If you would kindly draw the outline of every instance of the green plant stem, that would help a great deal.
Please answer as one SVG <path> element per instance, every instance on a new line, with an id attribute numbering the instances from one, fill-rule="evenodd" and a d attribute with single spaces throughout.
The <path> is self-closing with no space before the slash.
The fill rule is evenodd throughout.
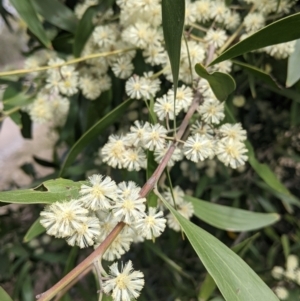
<path id="1" fill-rule="evenodd" d="M 108 52 L 98 53 L 88 55 L 83 57 L 72 59 L 61 64 L 58 64 L 50 66 L 43 66 L 35 68 L 29 69 L 24 69 L 14 70 L 10 71 L 0 72 L 0 77 L 25 74 L 34 72 L 45 71 L 50 69 L 59 68 L 64 66 L 78 63 L 90 59 L 109 56 L 126 52 L 134 50 L 136 50 L 137 49 L 133 47 L 131 48 L 121 49 Z"/>

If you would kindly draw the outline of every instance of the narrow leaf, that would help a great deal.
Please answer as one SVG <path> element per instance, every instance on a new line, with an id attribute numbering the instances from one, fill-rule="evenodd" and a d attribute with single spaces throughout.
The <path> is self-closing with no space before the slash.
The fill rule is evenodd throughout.
<path id="1" fill-rule="evenodd" d="M 262 280 L 241 258 L 215 237 L 186 219 L 181 215 L 169 204 L 163 199 L 164 204 L 172 213 L 180 224 L 182 228 L 194 249 L 205 267 L 215 281 L 223 296 L 228 301 L 255 301 L 259 300 L 278 301 L 279 300 L 272 291 Z"/>
<path id="2" fill-rule="evenodd" d="M 279 215 L 275 213 L 258 213 L 240 209 L 216 204 L 205 201 L 191 197 L 186 195 L 185 199 L 193 204 L 194 210 L 194 214 L 199 218 L 209 224 L 217 228 L 229 231 L 236 232 L 250 231 L 268 226 L 276 222 L 280 219 Z"/>
<path id="3" fill-rule="evenodd" d="M 30 31 L 48 48 L 51 48 L 51 43 L 47 36 L 45 31 L 41 23 L 33 6 L 31 1 L 29 0 L 11 0 L 11 4 L 15 7 L 20 16 L 27 25 Z"/>
<path id="4" fill-rule="evenodd" d="M 45 182 L 39 186 L 35 188 L 31 189 L 17 190 L 0 192 L 0 202 L 8 203 L 29 204 L 50 204 L 57 201 L 69 200 L 75 198 L 79 198 L 79 193 L 80 187 L 83 182 L 74 182 L 70 180 L 59 178 L 60 179 L 50 180 Z"/>
<path id="5" fill-rule="evenodd" d="M 56 26 L 69 32 L 74 33 L 76 29 L 78 21 L 72 10 L 65 5 L 61 2 L 57 0 L 31 0 L 37 12 L 43 17 L 50 23 Z"/>
<path id="6" fill-rule="evenodd" d="M 92 140 L 96 137 L 105 129 L 121 117 L 124 112 L 128 106 L 132 103 L 133 99 L 128 99 L 113 110 L 100 120 L 94 125 L 86 132 L 84 134 L 73 146 L 67 156 L 60 171 L 60 176 L 63 175 L 67 167 L 73 163 L 77 156 L 89 143 Z"/>
<path id="7" fill-rule="evenodd" d="M 178 81 L 180 61 L 181 44 L 183 28 L 184 24 L 185 12 L 185 0 L 162 0 L 162 22 L 165 45 L 169 58 L 171 66 L 173 78 L 174 88 L 174 101 L 176 98 L 176 94 Z"/>
<path id="8" fill-rule="evenodd" d="M 12 299 L 0 285 L 0 300 L 3 301 L 12 301 Z"/>
<path id="9" fill-rule="evenodd" d="M 256 67 L 249 64 L 248 64 L 234 60 L 232 60 L 233 63 L 237 65 L 238 65 L 244 69 L 249 73 L 253 75 L 254 77 L 263 81 L 269 85 L 275 88 L 276 88 L 280 87 L 276 81 L 271 75 L 260 69 Z"/>
<path id="10" fill-rule="evenodd" d="M 215 64 L 238 56 L 245 53 L 268 46 L 272 45 L 286 42 L 294 40 L 300 38 L 300 31 L 298 30 L 300 27 L 300 13 L 297 13 L 284 18 L 283 18 L 268 25 L 263 28 L 250 36 L 234 45 L 224 52 L 211 63 L 210 66 Z"/>
<path id="11" fill-rule="evenodd" d="M 40 224 L 40 218 L 38 218 L 31 226 L 27 232 L 22 241 L 26 243 L 32 240 L 34 238 L 38 236 L 46 231 L 44 227 Z"/>
<path id="12" fill-rule="evenodd" d="M 218 100 L 222 101 L 226 100 L 229 94 L 233 92 L 235 90 L 236 86 L 234 79 L 228 74 L 220 72 L 216 72 L 210 73 L 205 69 L 205 67 L 200 64 L 196 64 L 195 69 L 198 75 L 208 81 L 210 86 L 216 97 Z"/>
<path id="13" fill-rule="evenodd" d="M 288 64 L 286 86 L 289 87 L 290 87 L 296 83 L 300 78 L 300 71 L 299 73 L 300 65 L 300 39 L 298 39 L 295 46 L 295 51 L 289 56 L 288 60 Z"/>

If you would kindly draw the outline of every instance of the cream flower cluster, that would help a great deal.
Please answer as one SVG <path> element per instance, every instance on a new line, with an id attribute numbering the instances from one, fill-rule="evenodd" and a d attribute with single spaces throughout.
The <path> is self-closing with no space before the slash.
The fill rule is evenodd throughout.
<path id="1" fill-rule="evenodd" d="M 82 248 L 90 246 L 96 247 L 104 241 L 109 234 L 120 221 L 124 222 L 126 225 L 107 249 L 102 258 L 109 261 L 118 259 L 129 250 L 132 242 L 141 242 L 147 239 L 152 240 L 161 235 L 167 225 L 176 231 L 180 231 L 180 225 L 170 212 L 167 217 L 167 221 L 163 216 L 164 207 L 160 201 L 157 208 L 149 207 L 146 212 L 146 199 L 139 196 L 140 188 L 133 182 L 122 182 L 117 185 L 110 177 L 95 174 L 90 176 L 88 182 L 81 185 L 80 198 L 67 201 L 56 202 L 47 206 L 41 213 L 40 223 L 46 230 L 47 234 L 60 238 L 66 239 L 67 243 L 72 246 L 76 245 Z M 138 297 L 144 285 L 144 276 L 142 272 L 133 270 L 132 262 L 128 261 L 120 272 L 116 262 L 110 266 L 110 273 L 103 279 L 102 288 L 106 294 L 110 294 L 115 301 L 131 300 Z M 176 206 L 179 213 L 189 220 L 193 214 L 193 207 L 191 203 L 184 201 L 184 193 L 179 187 L 175 187 L 172 194 L 170 190 L 164 192 L 164 197 L 172 206 Z"/>
<path id="2" fill-rule="evenodd" d="M 174 93 L 172 89 L 161 97 L 155 100 L 153 111 L 161 123 L 152 124 L 148 122 L 135 121 L 128 133 L 119 135 L 113 134 L 110 136 L 108 141 L 99 151 L 101 160 L 114 168 L 123 168 L 130 171 L 134 170 L 138 171 L 143 168 L 146 168 L 146 151 L 154 151 L 155 162 L 160 163 L 169 148 L 171 144 L 172 137 L 169 130 L 169 120 L 173 120 L 177 116 L 183 111 L 187 111 L 191 104 L 195 93 L 187 86 L 183 85 L 177 89 L 175 107 L 174 106 Z M 226 123 L 219 126 L 220 122 L 224 119 L 224 104 L 217 100 L 206 80 L 201 79 L 198 86 L 204 100 L 198 107 L 195 120 L 191 125 L 191 134 L 182 145 L 177 145 L 167 165 L 171 167 L 178 161 L 182 160 L 184 156 L 195 163 L 216 157 L 227 166 L 235 169 L 245 164 L 248 158 L 246 154 L 247 150 L 243 142 L 246 140 L 246 132 L 239 123 L 235 124 Z M 137 77 L 141 84 L 136 87 L 135 93 L 132 91 L 126 91 L 137 98 L 142 98 L 147 101 L 147 97 L 143 95 L 143 91 L 151 91 L 151 84 L 146 82 L 146 78 L 134 76 L 129 79 L 126 86 L 133 81 L 137 84 Z"/>
<path id="3" fill-rule="evenodd" d="M 65 97 L 77 95 L 79 90 L 86 99 L 94 100 L 100 97 L 103 92 L 111 88 L 111 74 L 120 79 L 129 79 L 126 84 L 126 92 L 129 97 L 139 99 L 149 99 L 154 96 L 161 90 L 160 80 L 152 78 L 152 71 L 142 76 L 135 75 L 131 77 L 135 70 L 133 60 L 135 59 L 138 47 L 145 64 L 153 68 L 160 68 L 162 73 L 169 82 L 173 81 L 169 60 L 166 51 L 162 31 L 161 0 L 117 0 L 120 11 L 119 18 L 115 18 L 113 10 L 109 9 L 103 13 L 98 13 L 94 20 L 95 27 L 81 54 L 85 56 L 127 48 L 125 52 L 105 57 L 92 58 L 78 64 L 64 65 L 70 57 L 61 56 L 53 51 L 39 50 L 25 60 L 25 69 L 32 69 L 46 64 L 50 66 L 61 65 L 61 67 L 52 68 L 45 72 L 32 72 L 30 78 L 35 80 L 36 97 L 32 104 L 23 108 L 35 122 L 42 123 L 51 121 L 56 125 L 60 126 L 64 124 L 69 107 Z M 186 85 L 193 84 L 192 79 L 198 77 L 193 67 L 197 63 L 203 63 L 206 58 L 207 49 L 211 44 L 216 49 L 222 47 L 227 40 L 231 31 L 237 28 L 241 21 L 241 17 L 236 9 L 226 5 L 223 0 L 198 0 L 186 2 L 185 29 L 193 34 L 187 36 L 187 41 L 182 40 L 180 63 L 179 80 Z M 254 5 L 254 11 L 243 17 L 244 34 L 241 35 L 241 40 L 265 26 L 268 15 L 275 12 L 285 14 L 289 12 L 295 1 L 290 0 L 279 1 L 279 6 L 277 0 L 246 0 L 247 3 Z M 160 120 L 164 119 L 164 112 L 168 112 L 168 117 L 172 121 L 181 109 L 187 111 L 188 101 L 184 100 L 180 104 L 179 94 L 175 112 L 171 100 L 170 93 L 157 99 L 156 111 Z M 287 58 L 295 49 L 295 41 L 267 47 L 261 50 L 278 59 Z M 95 0 L 84 0 L 76 5 L 75 10 L 76 17 L 81 18 L 88 8 L 99 3 Z M 230 72 L 232 63 L 226 61 L 211 67 L 215 71 Z M 44 101 L 40 101 L 40 95 L 46 96 Z M 194 30 L 199 32 L 199 36 L 194 34 Z M 203 107 L 208 106 L 207 102 Z"/>
<path id="4" fill-rule="evenodd" d="M 276 279 L 280 281 L 284 280 L 289 281 L 291 281 L 299 285 L 300 285 L 300 271 L 299 260 L 298 256 L 292 254 L 287 257 L 286 267 L 284 270 L 284 268 L 280 266 L 276 266 L 272 269 L 271 273 L 274 279 Z M 282 281 L 274 290 L 276 294 L 280 300 L 287 300 L 289 296 L 289 292 L 286 287 L 282 285 Z"/>
<path id="5" fill-rule="evenodd" d="M 80 191 L 81 198 L 68 201 L 56 202 L 46 207 L 41 213 L 41 223 L 46 229 L 48 234 L 60 238 L 65 238 L 70 246 L 78 245 L 81 248 L 100 244 L 120 221 L 126 223 L 126 226 L 105 253 L 103 258 L 111 261 L 120 258 L 123 254 L 129 250 L 131 244 L 138 236 L 140 240 L 147 239 L 152 239 L 161 235 L 165 228 L 166 221 L 163 217 L 163 213 L 155 208 L 149 208 L 148 213 L 146 210 L 146 198 L 141 198 L 139 194 L 140 188 L 133 182 L 122 182 L 117 185 L 110 177 L 95 174 L 89 177 L 88 183 L 82 185 Z"/>

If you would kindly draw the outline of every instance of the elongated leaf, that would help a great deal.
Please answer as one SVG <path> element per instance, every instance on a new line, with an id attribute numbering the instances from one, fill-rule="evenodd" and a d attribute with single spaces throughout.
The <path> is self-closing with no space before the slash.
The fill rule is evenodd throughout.
<path id="1" fill-rule="evenodd" d="M 60 28 L 70 32 L 74 33 L 76 29 L 78 21 L 72 10 L 65 5 L 61 2 L 57 0 L 31 0 L 37 12 L 42 16 L 50 23 Z"/>
<path id="2" fill-rule="evenodd" d="M 244 69 L 249 73 L 253 75 L 254 75 L 254 77 L 263 81 L 269 85 L 275 88 L 278 88 L 279 86 L 275 79 L 269 74 L 258 68 L 249 64 L 248 64 L 234 60 L 232 60 L 233 63 L 237 65 L 238 65 Z"/>
<path id="3" fill-rule="evenodd" d="M 54 202 L 59 201 L 74 199 L 79 197 L 79 193 L 80 187 L 83 182 L 74 182 L 70 180 L 60 178 L 55 180 L 50 180 L 45 182 L 39 186 L 33 189 L 26 189 L 22 190 L 8 191 L 0 192 L 0 202 L 8 203 L 31 204 L 49 204 Z"/>
<path id="4" fill-rule="evenodd" d="M 198 75 L 208 81 L 210 86 L 216 97 L 218 100 L 223 101 L 227 99 L 228 95 L 234 91 L 236 87 L 235 81 L 234 80 L 230 75 L 225 73 L 219 72 L 208 73 L 204 66 L 200 64 L 196 64 L 195 69 Z"/>
<path id="5" fill-rule="evenodd" d="M 22 106 L 27 105 L 33 102 L 34 98 L 32 97 L 28 97 L 24 92 L 20 92 L 20 93 L 8 99 L 6 99 L 3 102 L 4 105 L 15 106 Z"/>
<path id="6" fill-rule="evenodd" d="M 282 200 L 286 208 L 289 212 L 292 212 L 292 207 L 291 209 L 290 204 L 294 204 L 295 205 L 300 206 L 300 200 L 295 197 L 280 181 L 270 168 L 269 166 L 263 163 L 260 163 L 255 157 L 254 151 L 252 146 L 249 141 L 246 141 L 246 145 L 248 150 L 249 162 L 252 167 L 256 172 L 264 181 L 264 182 L 268 184 L 272 190 L 274 190 L 275 194 L 277 193 L 278 197 Z"/>
<path id="7" fill-rule="evenodd" d="M 100 134 L 102 130 L 103 130 L 116 121 L 124 112 L 128 106 L 132 103 L 133 99 L 128 99 L 113 110 L 100 120 L 93 126 L 74 144 L 66 158 L 60 171 L 60 176 L 63 175 L 67 167 L 71 165 L 74 161 L 79 153 L 87 146 L 90 141 Z"/>
<path id="8" fill-rule="evenodd" d="M 25 243 L 30 241 L 34 238 L 45 232 L 46 230 L 40 223 L 40 218 L 38 218 L 31 226 L 24 237 L 23 241 L 25 242 Z"/>
<path id="9" fill-rule="evenodd" d="M 220 229 L 236 232 L 250 231 L 268 226 L 276 222 L 280 219 L 279 215 L 275 213 L 258 213 L 240 209 L 216 204 L 205 201 L 200 200 L 186 195 L 185 199 L 193 204 L 194 210 L 194 214 L 199 218 L 209 224 Z"/>
<path id="10" fill-rule="evenodd" d="M 244 53 L 261 48 L 272 45 L 286 42 L 294 40 L 300 38 L 300 13 L 297 13 L 281 19 L 265 27 L 243 40 L 234 45 L 224 52 L 211 63 L 210 66 L 215 64 L 238 56 Z"/>
<path id="11" fill-rule="evenodd" d="M 174 100 L 175 102 L 178 81 L 180 60 L 181 44 L 183 28 L 184 24 L 185 12 L 185 0 L 162 0 L 162 22 L 165 45 L 169 58 L 171 66 L 173 78 L 174 86 Z"/>
<path id="12" fill-rule="evenodd" d="M 213 279 L 210 275 L 209 273 L 208 273 L 205 278 L 204 282 L 201 286 L 199 294 L 199 301 L 207 301 L 212 294 L 216 288 L 216 285 Z M 260 236 L 260 233 L 257 233 L 252 236 L 248 238 L 231 248 L 235 253 L 237 253 L 242 259 L 246 252 L 252 244 L 254 240 Z"/>
<path id="13" fill-rule="evenodd" d="M 85 12 L 82 17 L 76 29 L 75 36 L 75 38 L 73 48 L 73 53 L 75 57 L 80 57 L 82 51 L 85 45 L 93 31 L 95 27 L 93 20 L 96 14 L 96 13 L 101 12 L 103 13 L 113 4 L 114 0 L 102 0 L 100 4 L 89 7 Z"/>
<path id="14" fill-rule="evenodd" d="M 300 78 L 300 74 L 299 70 L 300 66 L 300 39 L 296 41 L 295 50 L 288 59 L 288 70 L 286 84 L 287 87 L 290 87 L 296 83 Z"/>
<path id="15" fill-rule="evenodd" d="M 279 300 L 272 291 L 261 279 L 241 258 L 215 237 L 186 219 L 181 215 L 169 204 L 163 199 L 164 204 L 172 213 L 180 224 L 182 228 L 194 249 L 205 267 L 215 281 L 223 296 L 228 301 L 255 301 L 259 300 L 278 301 Z"/>
<path id="16" fill-rule="evenodd" d="M 12 301 L 12 299 L 0 285 L 0 300 L 3 301 Z"/>
<path id="17" fill-rule="evenodd" d="M 31 1 L 29 0 L 11 0 L 11 4 L 15 7 L 20 16 L 24 21 L 27 25 L 30 31 L 48 48 L 50 48 L 51 47 L 51 43 L 47 36 L 34 8 Z"/>

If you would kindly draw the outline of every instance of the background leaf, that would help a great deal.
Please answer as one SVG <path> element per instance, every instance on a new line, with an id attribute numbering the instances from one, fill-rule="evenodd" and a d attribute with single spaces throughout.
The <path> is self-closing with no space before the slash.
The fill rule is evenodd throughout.
<path id="1" fill-rule="evenodd" d="M 241 258 L 215 237 L 210 234 L 183 217 L 170 205 L 163 199 L 164 204 L 172 213 L 180 224 L 183 230 L 200 259 L 207 270 L 215 281 L 223 296 L 228 301 L 255 301 L 259 300 L 278 301 L 279 300 L 272 291 L 262 280 Z"/>
<path id="2" fill-rule="evenodd" d="M 176 95 L 178 80 L 180 59 L 181 45 L 185 14 L 185 0 L 162 0 L 162 22 L 163 30 L 165 45 L 169 58 L 171 66 L 173 78 L 174 88 L 174 100 L 176 99 Z"/>
<path id="3" fill-rule="evenodd" d="M 296 83 L 300 78 L 300 71 L 299 73 L 300 65 L 300 39 L 298 39 L 295 46 L 295 51 L 289 56 L 288 61 L 288 70 L 286 82 L 286 86 L 289 87 L 290 87 Z"/>
<path id="4" fill-rule="evenodd" d="M 74 182 L 70 180 L 59 178 L 60 179 L 50 180 L 43 183 L 37 187 L 32 189 L 17 190 L 13 191 L 8 191 L 0 192 L 0 202 L 8 203 L 29 204 L 50 204 L 54 202 L 59 201 L 74 199 L 79 197 L 79 193 L 80 187 L 83 182 Z"/>
<path id="5" fill-rule="evenodd" d="M 26 243 L 28 242 L 39 235 L 45 232 L 46 230 L 40 223 L 40 218 L 38 218 L 31 226 L 24 237 L 23 241 Z"/>
<path id="6" fill-rule="evenodd" d="M 234 91 L 236 87 L 235 81 L 234 80 L 230 75 L 225 73 L 219 72 L 208 73 L 204 66 L 200 64 L 196 64 L 195 69 L 198 75 L 203 78 L 207 80 L 209 82 L 210 86 L 216 97 L 218 100 L 223 101 L 227 99 L 228 95 Z"/>
<path id="7" fill-rule="evenodd" d="M 276 222 L 280 219 L 279 215 L 275 213 L 258 213 L 240 209 L 216 204 L 205 201 L 200 200 L 186 195 L 185 199 L 193 204 L 194 210 L 194 214 L 199 218 L 209 224 L 220 229 L 226 230 L 234 232 L 238 232 L 249 231 L 265 227 L 272 224 Z"/>
<path id="8" fill-rule="evenodd" d="M 61 2 L 57 0 L 31 0 L 37 12 L 42 16 L 50 23 L 60 28 L 70 32 L 74 33 L 76 29 L 78 21 L 72 10 L 65 5 Z"/>
<path id="9" fill-rule="evenodd" d="M 300 38 L 300 13 L 297 13 L 281 19 L 272 23 L 253 34 L 247 38 L 241 41 L 234 45 L 224 52 L 211 63 L 210 62 L 210 66 L 215 64 L 238 56 L 244 53 L 248 52 L 268 46 L 272 45 L 286 42 L 294 40 Z"/>
<path id="10" fill-rule="evenodd" d="M 24 21 L 27 25 L 30 31 L 48 48 L 51 48 L 51 43 L 47 36 L 45 31 L 41 23 L 33 6 L 31 1 L 29 0 L 11 0 L 11 4 L 15 7 L 20 16 Z"/>
<path id="11" fill-rule="evenodd" d="M 106 128 L 117 120 L 124 112 L 128 106 L 132 103 L 133 99 L 128 99 L 121 104 L 113 110 L 111 111 L 94 125 L 86 132 L 80 138 L 73 146 L 69 152 L 66 158 L 60 171 L 60 176 L 63 175 L 67 167 L 71 165 L 76 158 L 79 153 L 87 146 L 90 141 L 100 134 L 102 130 L 106 129 Z"/>
<path id="12" fill-rule="evenodd" d="M 0 285 L 0 300 L 3 301 L 12 301 L 12 299 Z"/>
<path id="13" fill-rule="evenodd" d="M 248 64 L 234 60 L 232 60 L 233 63 L 241 67 L 249 73 L 255 76 L 255 78 L 260 79 L 269 85 L 275 88 L 278 88 L 279 86 L 277 82 L 275 80 L 271 75 L 256 67 L 249 64 Z"/>
<path id="14" fill-rule="evenodd" d="M 267 188 L 280 199 L 281 199 L 286 208 L 290 212 L 294 211 L 290 205 L 291 204 L 297 205 L 299 208 L 300 204 L 300 200 L 293 195 L 280 181 L 275 174 L 270 168 L 267 164 L 261 163 L 256 159 L 254 151 L 251 143 L 247 140 L 245 144 L 248 150 L 248 161 L 251 166 L 255 171 L 264 181 L 268 186 Z M 237 123 L 236 122 L 235 118 L 227 105 L 225 105 L 225 110 L 227 118 L 233 123 Z"/>

